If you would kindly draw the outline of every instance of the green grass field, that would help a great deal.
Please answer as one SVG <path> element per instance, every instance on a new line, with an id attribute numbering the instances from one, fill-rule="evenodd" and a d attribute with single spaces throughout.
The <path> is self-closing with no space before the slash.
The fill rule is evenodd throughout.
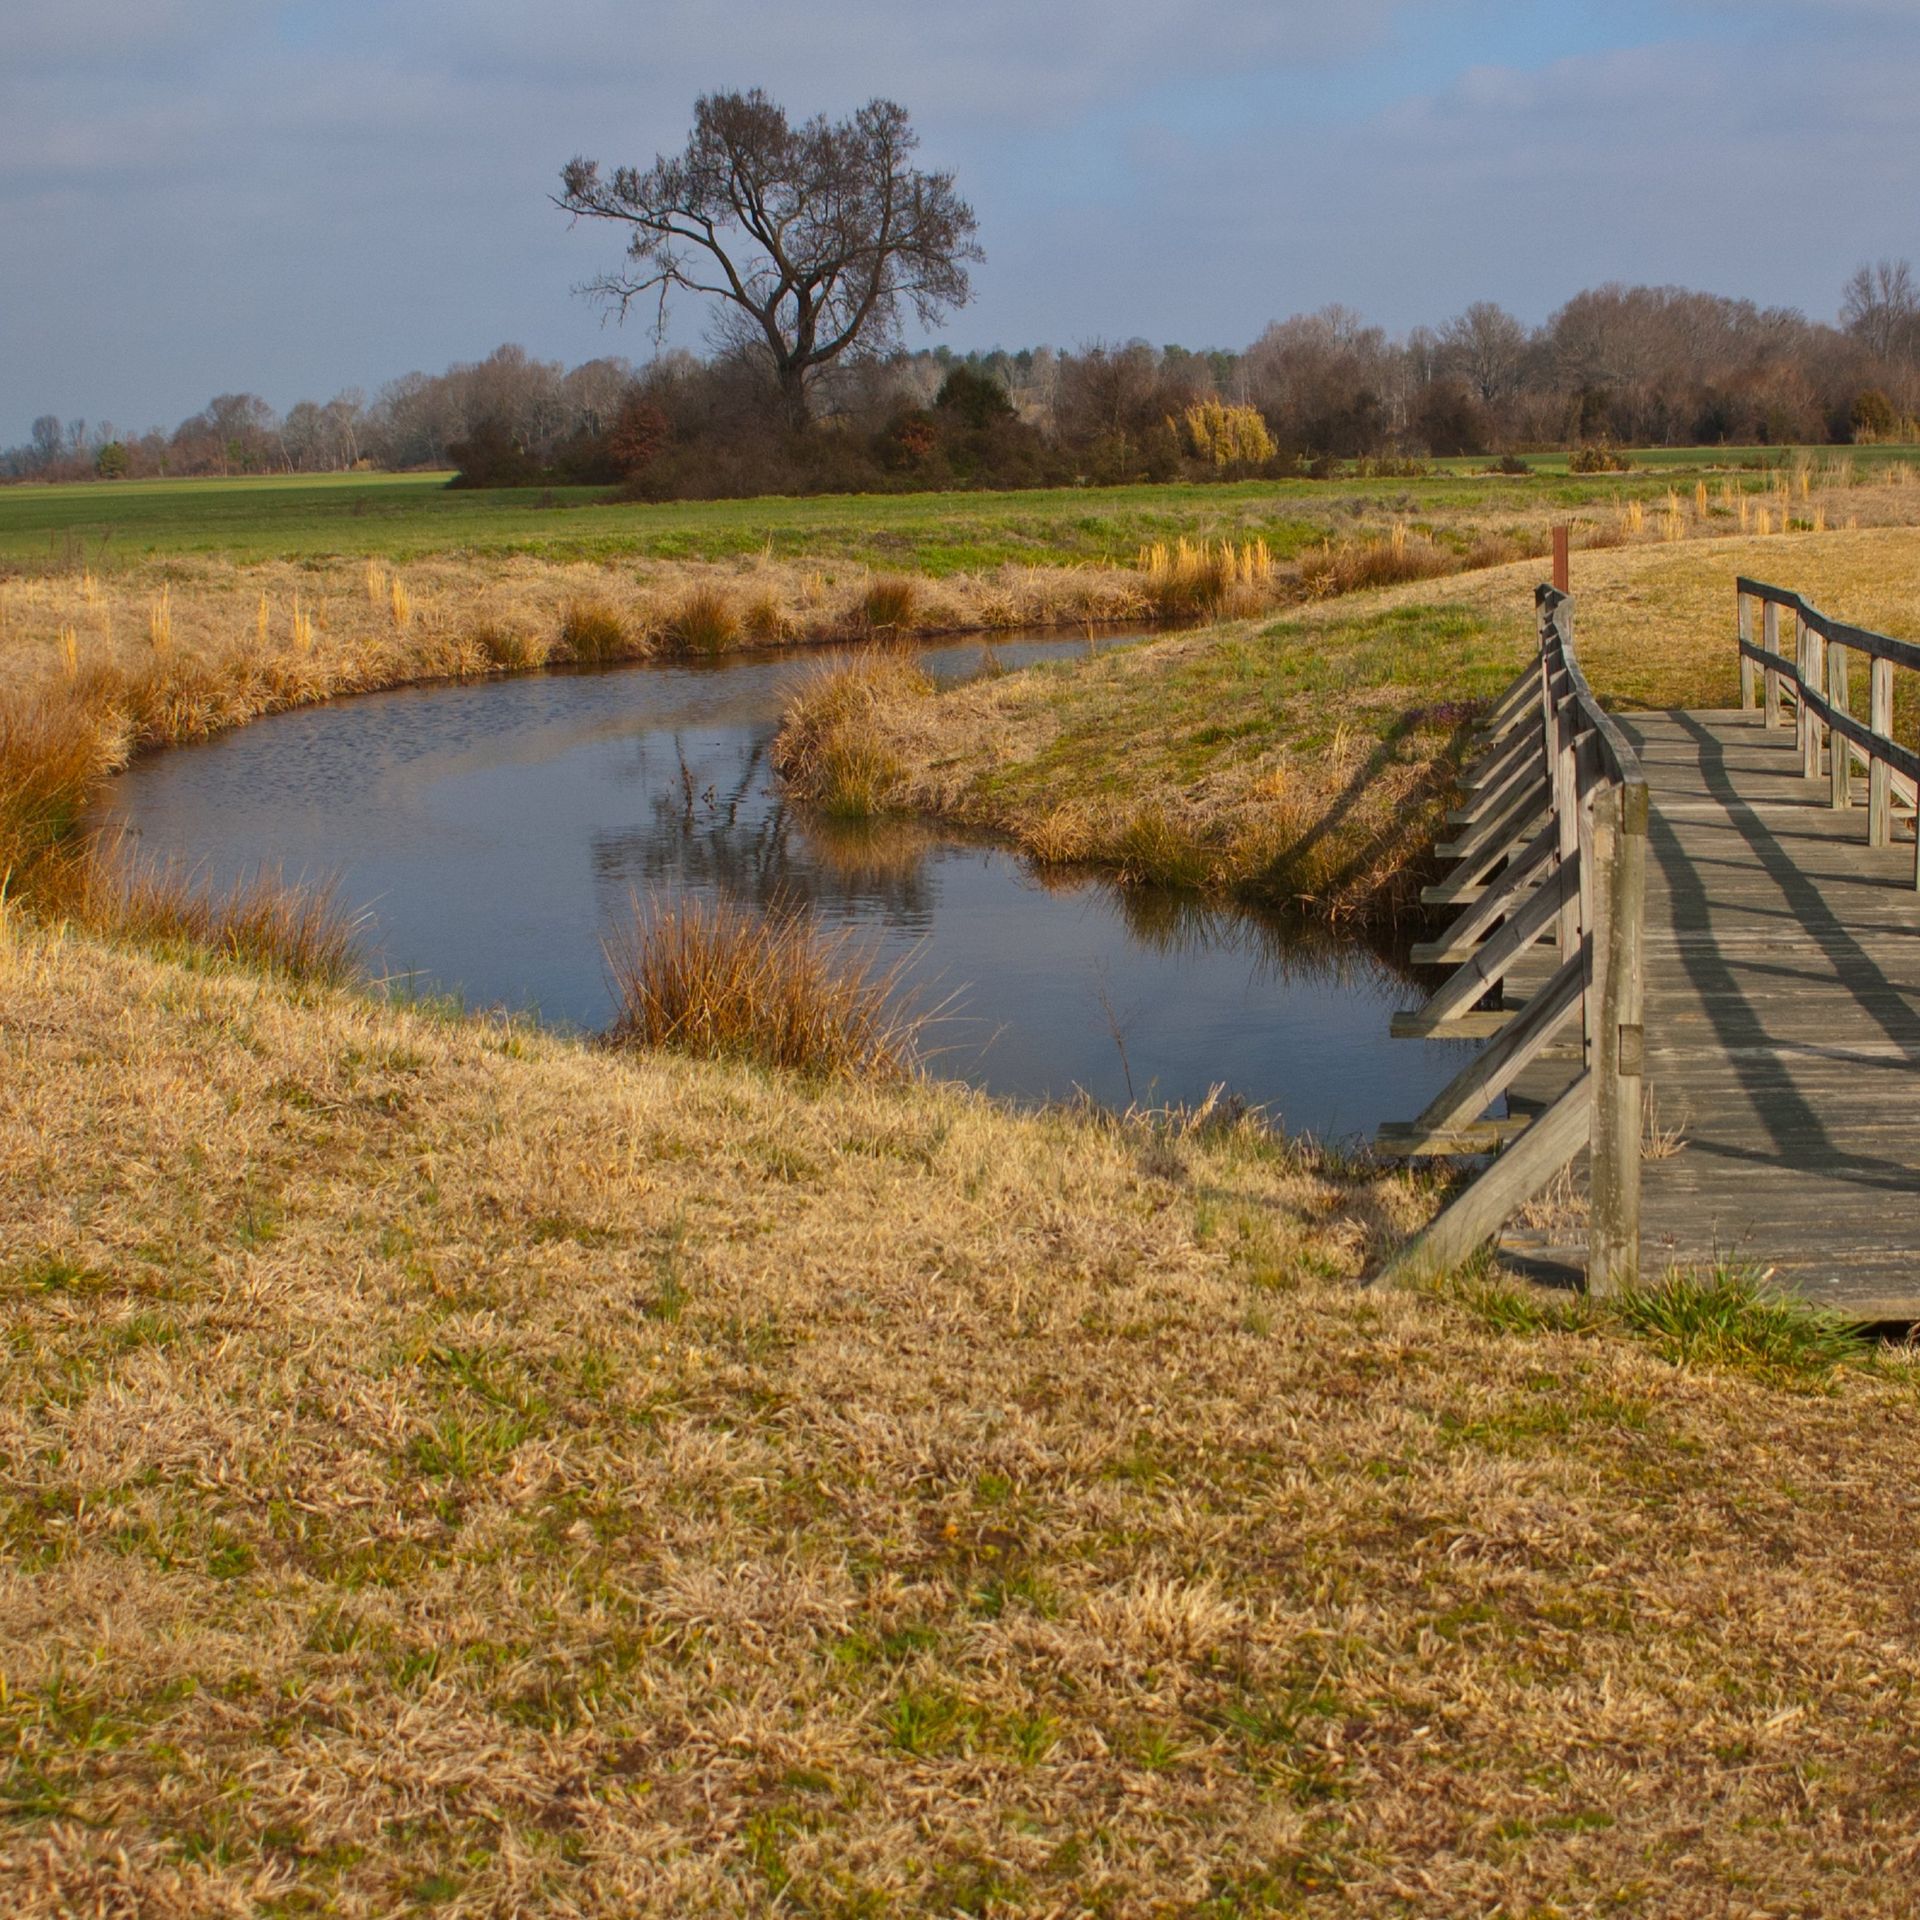
<path id="1" fill-rule="evenodd" d="M 640 504 L 612 501 L 601 488 L 452 491 L 442 474 L 312 476 L 15 486 L 0 489 L 0 563 L 26 567 L 82 561 L 99 568 L 170 555 L 224 555 L 240 561 L 374 554 L 399 561 L 455 552 L 534 554 L 553 559 L 718 559 L 757 552 L 944 574 L 1005 563 L 1130 562 L 1143 543 L 1180 537 L 1263 536 L 1282 560 L 1332 533 L 1388 517 L 1430 524 L 1437 529 L 1515 531 L 1567 510 L 1659 496 L 1683 474 L 1774 467 L 1790 458 L 1784 448 L 1638 452 L 1627 475 L 1570 476 L 1565 456 L 1542 456 L 1525 478 L 1495 475 L 1478 460 L 1442 461 L 1428 477 L 850 496 Z M 1912 448 L 1847 450 L 1860 476 Z"/>

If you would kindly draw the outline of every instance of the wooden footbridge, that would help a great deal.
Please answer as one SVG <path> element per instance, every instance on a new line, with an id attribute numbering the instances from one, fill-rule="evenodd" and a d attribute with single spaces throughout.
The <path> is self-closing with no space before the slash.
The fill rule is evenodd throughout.
<path id="1" fill-rule="evenodd" d="M 1573 643 L 1573 601 L 1550 587 L 1538 590 L 1540 656 L 1494 708 L 1447 846 L 1452 872 L 1426 895 L 1456 918 L 1414 958 L 1449 970 L 1422 1009 L 1395 1019 L 1403 1035 L 1482 1037 L 1487 1042 L 1413 1123 L 1383 1130 L 1382 1143 L 1403 1154 L 1494 1156 L 1387 1274 L 1401 1280 L 1453 1266 L 1491 1238 L 1512 1258 L 1584 1270 L 1589 1287 L 1605 1291 L 1676 1267 L 1739 1266 L 1860 1321 L 1920 1319 L 1920 845 L 1894 842 L 1914 823 L 1920 757 L 1893 740 L 1893 670 L 1920 669 L 1920 648 L 1838 622 L 1784 590 L 1743 579 L 1736 584 L 1741 709 L 1609 717 L 1587 687 Z M 1866 718 L 1854 705 L 1865 666 Z"/>

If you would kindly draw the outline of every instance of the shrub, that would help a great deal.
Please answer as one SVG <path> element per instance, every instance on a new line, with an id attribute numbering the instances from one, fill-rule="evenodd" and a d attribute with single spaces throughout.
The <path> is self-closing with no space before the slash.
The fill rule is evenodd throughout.
<path id="1" fill-rule="evenodd" d="M 833 1077 L 901 1078 L 914 1070 L 923 1018 L 897 995 L 905 963 L 878 972 L 871 957 L 851 951 L 849 934 L 824 935 L 803 910 L 777 906 L 762 916 L 726 902 L 635 903 L 631 924 L 605 943 L 606 963 L 620 1012 L 608 1040 L 617 1047 L 664 1047 L 706 1058 L 746 1059 L 771 1067 Z"/>
<path id="2" fill-rule="evenodd" d="M 601 665 L 632 656 L 642 649 L 636 647 L 620 614 L 604 602 L 576 600 L 568 603 L 562 613 L 561 638 L 575 662 L 585 665 Z"/>
<path id="3" fill-rule="evenodd" d="M 1260 409 L 1250 405 L 1229 405 L 1214 397 L 1188 408 L 1183 420 L 1188 444 L 1193 454 L 1217 467 L 1263 463 L 1273 457 L 1277 449 Z"/>
<path id="4" fill-rule="evenodd" d="M 1613 473 L 1623 473 L 1631 470 L 1631 463 L 1624 455 L 1605 443 L 1594 443 L 1575 447 L 1569 458 L 1569 473 L 1585 475 Z"/>
<path id="5" fill-rule="evenodd" d="M 1503 453 L 1493 464 L 1491 470 L 1503 475 L 1513 477 L 1530 476 L 1533 470 L 1527 461 L 1511 453 Z"/>
<path id="6" fill-rule="evenodd" d="M 666 625 L 666 637 L 679 651 L 715 655 L 738 645 L 741 633 L 741 620 L 729 597 L 715 587 L 695 587 L 679 602 Z"/>

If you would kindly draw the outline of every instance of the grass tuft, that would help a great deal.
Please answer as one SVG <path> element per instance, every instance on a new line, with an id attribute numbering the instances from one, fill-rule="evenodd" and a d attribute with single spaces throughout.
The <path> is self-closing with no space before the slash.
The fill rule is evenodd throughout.
<path id="1" fill-rule="evenodd" d="M 741 619 L 730 598 L 716 587 L 700 586 L 687 593 L 676 605 L 666 624 L 666 637 L 678 651 L 699 654 L 717 654 L 738 645 L 742 629 Z"/>
<path id="2" fill-rule="evenodd" d="M 619 613 L 602 601 L 574 600 L 567 604 L 562 613 L 561 638 L 574 660 L 583 665 L 603 665 L 635 656 L 641 651 Z"/>
<path id="3" fill-rule="evenodd" d="M 631 924 L 604 944 L 607 967 L 620 1013 L 608 1039 L 617 1047 L 668 1048 L 703 1058 L 741 1060 L 826 1078 L 903 1079 L 915 1069 L 923 1018 L 898 996 L 905 963 L 882 970 L 850 947 L 850 934 L 824 934 L 803 910 L 778 906 L 762 916 L 727 902 L 655 901 L 644 908 L 636 901 Z"/>
<path id="4" fill-rule="evenodd" d="M 1861 1333 L 1830 1312 L 1770 1292 L 1755 1272 L 1719 1266 L 1707 1272 L 1674 1271 L 1661 1280 L 1621 1294 L 1608 1304 L 1623 1324 L 1676 1364 L 1717 1366 L 1743 1372 L 1773 1384 L 1808 1386 L 1824 1382 L 1838 1366 L 1863 1359 L 1870 1348 Z"/>
<path id="5" fill-rule="evenodd" d="M 921 699 L 933 691 L 932 682 L 907 653 L 886 651 L 832 663 L 805 679 L 788 708 L 775 750 L 775 767 L 797 794 L 836 819 L 868 819 L 892 807 L 900 773 L 897 758 L 881 739 L 880 714 L 904 701 Z"/>
<path id="6" fill-rule="evenodd" d="M 859 607 L 859 623 L 863 631 L 875 637 L 893 638 L 913 630 L 920 607 L 921 595 L 916 581 L 902 576 L 892 575 L 876 578 L 867 586 Z"/>

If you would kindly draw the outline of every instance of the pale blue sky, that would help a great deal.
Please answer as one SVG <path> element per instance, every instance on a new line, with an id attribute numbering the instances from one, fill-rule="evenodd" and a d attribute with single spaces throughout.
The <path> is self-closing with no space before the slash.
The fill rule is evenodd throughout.
<path id="1" fill-rule="evenodd" d="M 941 334 L 958 347 L 1134 337 L 1240 346 L 1273 319 L 1340 299 L 1397 331 L 1491 297 L 1536 321 L 1578 288 L 1610 278 L 1684 283 L 1832 315 L 1845 274 L 1869 255 L 1920 256 L 1920 0 L 978 0 L 966 8 L 908 0 L 325 0 L 0 0 L 0 443 L 19 440 L 39 412 L 169 426 L 219 390 L 254 389 L 279 407 L 519 342 L 546 358 L 649 352 L 644 328 L 609 329 L 568 290 L 614 256 L 612 235 L 568 226 L 546 199 L 570 154 L 639 161 L 679 144 L 699 91 L 760 84 L 795 112 L 843 112 L 876 92 L 900 99 L 978 210 L 987 256 L 971 306 Z M 696 345 L 701 315 L 686 307 L 676 334 Z"/>

